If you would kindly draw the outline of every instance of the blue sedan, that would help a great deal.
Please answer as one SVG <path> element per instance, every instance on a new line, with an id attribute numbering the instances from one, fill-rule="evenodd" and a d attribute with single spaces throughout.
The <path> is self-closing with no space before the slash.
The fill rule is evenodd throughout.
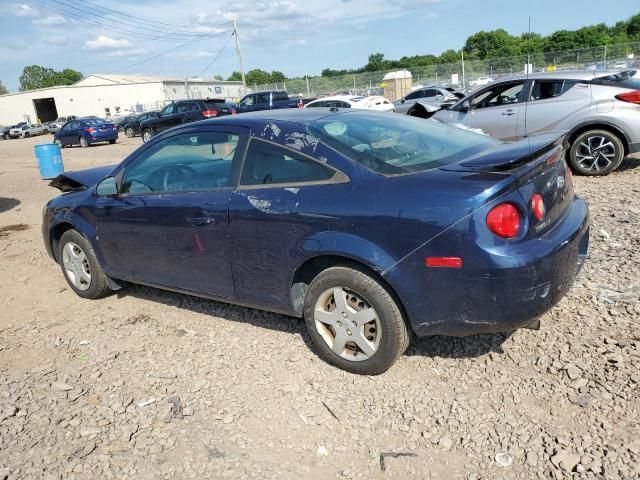
<path id="1" fill-rule="evenodd" d="M 87 147 L 94 143 L 103 142 L 116 143 L 118 136 L 118 127 L 110 123 L 98 118 L 79 118 L 65 123 L 59 130 L 54 133 L 54 142 L 61 147 L 76 145 L 83 147 Z"/>
<path id="2" fill-rule="evenodd" d="M 467 335 L 538 327 L 538 317 L 557 303 L 569 290 L 588 252 L 588 205 L 574 194 L 561 137 L 542 135 L 509 144 L 432 121 L 373 112 L 340 110 L 335 108 L 260 112 L 193 123 L 166 131 L 145 144 L 118 165 L 62 174 L 51 184 L 66 193 L 50 201 L 44 210 L 43 235 L 48 252 L 59 265 L 70 287 L 81 297 L 93 299 L 105 296 L 126 281 L 304 318 L 317 353 L 329 363 L 356 374 L 377 374 L 387 370 L 408 347 L 411 335 Z"/>

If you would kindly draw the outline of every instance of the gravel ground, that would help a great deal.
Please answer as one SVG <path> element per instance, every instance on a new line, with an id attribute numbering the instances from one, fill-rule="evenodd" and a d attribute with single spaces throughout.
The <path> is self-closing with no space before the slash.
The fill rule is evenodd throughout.
<path id="1" fill-rule="evenodd" d="M 46 256 L 40 236 L 41 206 L 57 192 L 39 179 L 32 147 L 43 138 L 0 142 L 0 475 L 0 480 L 47 478 L 165 479 L 184 478 L 461 478 L 589 478 L 640 479 L 640 371 L 640 273 L 640 159 L 627 159 L 622 170 L 603 178 L 575 178 L 576 189 L 590 204 L 592 217 L 590 257 L 570 294 L 542 319 L 541 330 L 458 339 L 439 337 L 419 339 L 388 373 L 375 377 L 357 377 L 326 365 L 310 351 L 303 323 L 291 318 L 136 286 L 99 301 L 83 301 L 68 288 L 58 267 Z M 120 139 L 119 144 L 62 150 L 67 170 L 117 162 L 140 143 L 140 139 Z"/>

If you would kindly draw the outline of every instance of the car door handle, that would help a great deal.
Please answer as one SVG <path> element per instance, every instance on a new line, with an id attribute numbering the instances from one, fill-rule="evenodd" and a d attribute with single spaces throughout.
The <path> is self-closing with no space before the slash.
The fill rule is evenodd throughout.
<path id="1" fill-rule="evenodd" d="M 187 218 L 187 221 L 195 226 L 203 226 L 215 224 L 215 219 L 214 217 L 202 216 L 195 216 Z"/>
<path id="2" fill-rule="evenodd" d="M 510 109 L 502 112 L 502 115 L 505 116 L 511 116 L 515 114 L 517 112 L 514 110 Z"/>

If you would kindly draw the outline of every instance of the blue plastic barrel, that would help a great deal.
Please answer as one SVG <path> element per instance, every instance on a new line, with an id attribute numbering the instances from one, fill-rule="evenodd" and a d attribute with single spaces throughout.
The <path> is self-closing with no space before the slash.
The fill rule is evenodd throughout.
<path id="1" fill-rule="evenodd" d="M 64 167 L 59 145 L 55 144 L 41 144 L 35 146 L 35 153 L 39 168 L 41 177 L 44 179 L 51 179 L 56 177 L 60 174 L 64 172 Z"/>

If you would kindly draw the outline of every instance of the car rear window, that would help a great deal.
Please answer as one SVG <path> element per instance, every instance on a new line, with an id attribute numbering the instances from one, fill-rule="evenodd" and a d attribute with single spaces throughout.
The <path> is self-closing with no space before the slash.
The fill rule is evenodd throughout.
<path id="1" fill-rule="evenodd" d="M 99 119 L 91 119 L 83 121 L 85 124 L 93 126 L 94 125 L 102 125 L 107 123 L 106 121 Z"/>
<path id="2" fill-rule="evenodd" d="M 336 115 L 318 120 L 309 125 L 309 132 L 331 147 L 353 160 L 378 173 L 386 175 L 395 175 L 423 171 L 447 165 L 501 143 L 492 138 L 442 124 L 436 121 L 398 115 L 391 118 L 387 115 L 367 112 L 360 112 L 356 114 L 346 114 Z"/>
<path id="3" fill-rule="evenodd" d="M 597 78 L 591 81 L 592 84 L 608 86 L 615 86 L 623 88 L 635 89 L 640 90 L 640 78 L 634 78 L 637 72 L 633 70 L 628 70 L 601 77 Z"/>

